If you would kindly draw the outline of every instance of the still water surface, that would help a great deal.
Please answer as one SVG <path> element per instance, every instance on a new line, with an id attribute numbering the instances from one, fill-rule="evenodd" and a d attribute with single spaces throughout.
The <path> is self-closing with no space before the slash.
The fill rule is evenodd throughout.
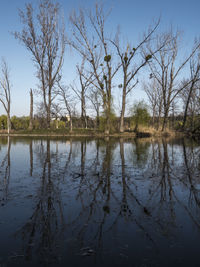
<path id="1" fill-rule="evenodd" d="M 146 267 L 163 266 L 200 266 L 200 145 L 190 140 L 178 139 L 169 140 L 165 139 L 99 139 L 95 140 L 87 139 L 46 139 L 0 138 L 0 267 L 15 266 L 124 266 Z"/>

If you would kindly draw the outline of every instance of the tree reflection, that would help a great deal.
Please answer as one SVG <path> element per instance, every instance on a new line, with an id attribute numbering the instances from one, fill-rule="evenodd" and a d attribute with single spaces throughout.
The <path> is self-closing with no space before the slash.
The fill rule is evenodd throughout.
<path id="1" fill-rule="evenodd" d="M 152 219 L 157 226 L 161 233 L 165 236 L 169 236 L 172 234 L 174 227 L 176 223 L 175 202 L 176 191 L 174 189 L 174 177 L 172 171 L 173 170 L 170 165 L 173 157 L 173 145 L 170 149 L 170 160 L 169 157 L 169 146 L 165 139 L 152 144 L 152 156 L 149 167 L 147 172 L 151 182 L 148 190 L 149 196 L 147 200 L 147 205 L 151 211 Z"/>
<path id="2" fill-rule="evenodd" d="M 62 241 L 62 234 L 64 230 L 64 221 L 63 210 L 58 180 L 52 178 L 52 171 L 51 173 L 52 166 L 50 146 L 50 140 L 46 140 L 46 152 L 45 147 L 43 140 L 40 144 L 40 158 L 43 159 L 42 164 L 42 173 L 40 179 L 40 185 L 38 189 L 37 200 L 33 213 L 26 224 L 22 228 L 17 234 L 21 234 L 24 242 L 24 251 L 26 260 L 30 261 L 36 253 L 41 260 L 45 262 L 50 262 L 56 260 L 59 255 L 58 250 L 59 245 Z"/>
<path id="3" fill-rule="evenodd" d="M 86 142 L 84 141 L 81 142 L 80 169 L 80 173 L 78 176 L 76 170 L 75 177 L 79 179 L 79 187 L 77 190 L 76 200 L 79 200 L 81 204 L 81 208 L 78 214 L 69 224 L 72 228 L 74 233 L 79 241 L 80 249 L 89 244 L 91 246 L 95 246 L 95 250 L 102 246 L 102 241 L 103 229 L 106 218 L 110 212 L 111 178 L 112 170 L 111 172 L 112 150 L 114 144 L 108 140 L 102 143 L 98 140 L 96 143 L 96 154 L 91 162 L 87 162 L 87 172 L 85 166 L 86 146 Z M 101 159 L 101 163 L 99 159 L 100 147 L 102 148 Z M 92 235 L 90 230 L 92 226 L 96 228 L 93 231 Z"/>
<path id="4" fill-rule="evenodd" d="M 24 252 L 28 261 L 32 260 L 35 255 L 43 262 L 51 263 L 53 261 L 58 260 L 64 247 L 68 256 L 73 254 L 74 257 L 91 256 L 95 259 L 100 256 L 104 257 L 105 250 L 111 250 L 110 245 L 113 238 L 118 240 L 128 229 L 134 237 L 138 231 L 142 232 L 144 240 L 149 242 L 154 249 L 159 249 L 159 240 L 163 238 L 169 242 L 179 234 L 176 230 L 180 221 L 180 209 L 199 229 L 200 209 L 200 191 L 199 160 L 200 150 L 194 146 L 186 144 L 184 140 L 180 143 L 166 141 L 166 139 L 152 140 L 143 140 L 137 139 L 133 140 L 106 138 L 108 139 L 89 140 L 85 139 L 79 140 L 56 141 L 42 140 L 36 143 L 29 143 L 30 163 L 30 175 L 34 176 L 34 169 L 40 165 L 41 174 L 38 181 L 38 188 L 33 212 L 29 219 L 18 233 L 22 236 L 24 244 Z M 75 250 L 69 250 L 72 246 Z M 117 252 L 121 250 L 116 247 Z"/>
<path id="5" fill-rule="evenodd" d="M 197 188 L 199 185 L 199 172 L 196 165 L 199 160 L 199 149 L 195 149 L 191 146 L 186 147 L 184 138 L 178 146 L 173 141 L 170 145 L 165 139 L 162 139 L 162 147 L 160 142 L 154 143 L 152 145 L 152 159 L 150 160 L 149 175 L 151 178 L 151 183 L 149 192 L 148 205 L 152 212 L 154 220 L 158 223 L 159 227 L 164 235 L 170 236 L 174 231 L 175 227 L 177 227 L 177 208 L 183 209 L 199 229 L 199 211 L 200 213 L 199 204 L 199 191 Z M 188 203 L 186 200 L 186 196 L 188 196 Z M 199 209 L 194 209 L 195 205 Z M 182 150 L 180 148 L 182 143 Z"/>
<path id="6" fill-rule="evenodd" d="M 134 182 L 133 177 L 128 177 L 131 176 L 126 173 L 126 165 L 124 151 L 124 141 L 121 137 L 120 142 L 120 149 L 121 167 L 122 189 L 122 198 L 120 210 L 119 215 L 126 218 L 126 220 L 135 223 L 136 227 L 140 229 L 150 241 L 154 243 L 152 236 L 151 238 L 151 234 L 149 231 L 145 226 L 143 223 L 143 218 L 144 220 L 146 216 L 151 216 L 150 212 L 146 206 L 142 202 L 138 197 L 136 193 L 137 191 L 136 185 Z M 135 140 L 137 153 L 136 154 L 138 159 L 140 149 L 138 140 Z M 138 209 L 139 210 L 140 218 L 135 214 L 137 214 L 136 209 Z M 142 150 L 146 155 L 146 150 L 145 148 L 145 153 L 143 149 Z M 148 147 L 150 145 L 147 145 L 147 149 Z"/>
<path id="7" fill-rule="evenodd" d="M 8 199 L 9 191 L 10 175 L 11 163 L 10 157 L 11 143 L 9 135 L 7 138 L 7 149 L 3 158 L 2 159 L 0 167 L 0 205 L 3 206 L 7 203 Z M 5 140 L 4 143 L 5 145 Z"/>
<path id="8" fill-rule="evenodd" d="M 135 223 L 136 227 L 143 231 L 145 235 L 149 240 L 153 241 L 151 234 L 143 223 L 142 221 L 142 217 L 150 216 L 149 210 L 135 194 L 136 188 L 133 177 L 130 174 L 126 173 L 126 162 L 124 152 L 124 140 L 120 139 L 119 147 L 120 151 L 121 169 L 121 173 L 116 171 L 114 163 L 118 142 L 114 142 L 111 140 L 105 140 L 105 142 L 100 145 L 100 141 L 96 142 L 96 157 L 92 163 L 87 165 L 87 170 L 91 170 L 85 175 L 79 175 L 77 178 L 81 181 L 77 190 L 78 193 L 76 197 L 77 201 L 79 199 L 81 203 L 81 207 L 80 212 L 69 225 L 80 242 L 80 249 L 89 245 L 94 249 L 99 251 L 101 247 L 101 251 L 106 244 L 104 242 L 105 236 L 113 232 L 117 224 L 121 224 L 121 219 L 124 219 L 128 222 Z M 81 148 L 81 153 L 80 157 L 81 161 L 80 166 L 85 162 L 85 150 Z M 140 218 L 137 218 L 137 209 L 138 209 L 140 214 Z M 119 176 L 121 181 L 117 180 L 117 176 Z M 99 162 L 101 168 L 97 168 Z"/>
<path id="9" fill-rule="evenodd" d="M 31 138 L 29 146 L 29 154 L 30 156 L 29 155 L 30 161 L 30 175 L 32 178 L 33 170 L 33 141 Z"/>
<path id="10" fill-rule="evenodd" d="M 130 149 L 130 159 L 133 163 L 133 167 L 134 165 L 137 169 L 141 169 L 144 168 L 146 163 L 147 163 L 149 153 L 150 143 L 148 139 L 148 141 L 146 140 L 135 138 L 133 143 L 132 144 L 132 149 Z"/>
<path id="11" fill-rule="evenodd" d="M 184 204 L 182 204 L 194 223 L 198 226 L 199 230 L 200 229 L 200 225 L 199 221 L 200 217 L 200 186 L 199 188 L 200 182 L 199 175 L 199 171 L 197 167 L 199 163 L 200 150 L 199 149 L 195 149 L 192 145 L 189 150 L 188 148 L 187 150 L 186 146 L 184 138 L 182 143 L 183 149 L 183 154 L 185 171 L 185 175 L 187 178 L 186 182 L 185 179 L 182 181 L 185 186 L 187 186 L 189 192 L 188 197 L 188 207 Z"/>

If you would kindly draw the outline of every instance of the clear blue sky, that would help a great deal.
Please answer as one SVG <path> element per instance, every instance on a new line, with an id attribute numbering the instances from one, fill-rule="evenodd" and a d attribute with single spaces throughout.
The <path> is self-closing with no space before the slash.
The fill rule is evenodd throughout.
<path id="1" fill-rule="evenodd" d="M 151 23 L 155 19 L 161 16 L 161 24 L 160 29 L 167 29 L 171 24 L 179 29 L 184 31 L 184 45 L 189 48 L 192 44 L 195 37 L 200 37 L 200 18 L 199 14 L 200 8 L 200 0 L 170 0 L 166 1 L 158 0 L 104 0 L 105 7 L 112 8 L 112 12 L 109 20 L 109 28 L 114 30 L 120 24 L 122 35 L 133 43 L 138 40 L 139 37 Z M 35 70 L 31 60 L 31 56 L 23 45 L 18 42 L 10 33 L 22 29 L 18 15 L 18 8 L 23 9 L 26 3 L 31 2 L 35 4 L 37 0 L 28 1 L 24 0 L 0 0 L 0 57 L 4 57 L 9 64 L 12 84 L 12 100 L 11 113 L 20 116 L 29 114 L 29 88 L 36 88 L 37 81 L 35 77 Z M 58 0 L 64 11 L 65 16 L 68 17 L 71 11 L 79 7 L 90 7 L 96 3 L 92 0 Z M 67 82 L 71 82 L 70 77 L 73 77 L 73 71 L 77 62 L 73 60 L 75 57 L 67 53 L 65 60 L 64 72 Z M 133 93 L 133 97 L 139 99 L 142 95 L 139 88 Z M 5 113 L 0 105 L 0 114 Z"/>

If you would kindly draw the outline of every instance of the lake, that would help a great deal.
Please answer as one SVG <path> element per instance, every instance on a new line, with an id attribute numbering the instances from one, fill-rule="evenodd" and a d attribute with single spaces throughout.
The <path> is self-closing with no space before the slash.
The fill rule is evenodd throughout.
<path id="1" fill-rule="evenodd" d="M 200 266 L 200 144 L 188 139 L 131 139 L 107 138 L 103 139 L 77 138 L 68 139 L 64 138 L 47 139 L 35 138 L 10 138 L 6 137 L 0 139 L 0 267 L 15 266 L 109 266 L 159 267 L 172 266 Z"/>

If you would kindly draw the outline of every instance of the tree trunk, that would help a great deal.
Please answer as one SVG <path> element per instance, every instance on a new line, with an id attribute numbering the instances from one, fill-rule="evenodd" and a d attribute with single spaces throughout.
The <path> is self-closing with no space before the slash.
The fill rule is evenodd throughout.
<path id="1" fill-rule="evenodd" d="M 120 129 L 119 129 L 122 134 L 124 131 L 124 121 L 125 107 L 125 100 L 126 96 L 123 92 L 122 103 L 122 107 L 120 119 Z"/>
<path id="2" fill-rule="evenodd" d="M 50 129 L 51 116 L 50 113 L 50 105 L 48 105 L 47 110 L 47 128 Z"/>
<path id="3" fill-rule="evenodd" d="M 167 122 L 170 105 L 168 101 L 168 103 L 164 105 L 164 117 L 162 127 L 162 132 L 166 129 L 167 125 Z"/>
<path id="4" fill-rule="evenodd" d="M 32 89 L 30 89 L 30 115 L 29 126 L 29 130 L 32 131 L 33 129 L 33 96 Z"/>
<path id="5" fill-rule="evenodd" d="M 81 92 L 81 113 L 82 127 L 87 129 L 87 119 L 86 114 L 85 101 L 85 97 L 83 89 Z"/>
<path id="6" fill-rule="evenodd" d="M 73 130 L 72 117 L 70 115 L 70 132 L 74 131 Z"/>
<path id="7" fill-rule="evenodd" d="M 166 129 L 167 123 L 167 114 L 164 114 L 164 117 L 162 127 L 162 132 Z"/>
<path id="8" fill-rule="evenodd" d="M 191 97 L 194 84 L 193 82 L 192 85 L 191 85 L 187 100 L 185 108 L 183 122 L 182 128 L 184 131 L 186 122 L 187 117 L 187 113 L 190 100 Z"/>
<path id="9" fill-rule="evenodd" d="M 110 127 L 111 121 L 110 117 L 111 109 L 109 101 L 108 104 L 107 102 L 108 106 L 106 112 L 106 122 L 105 129 L 105 133 L 107 136 L 110 132 Z"/>
<path id="10" fill-rule="evenodd" d="M 7 130 L 8 136 L 10 133 L 11 125 L 10 114 L 8 111 L 7 118 Z"/>
<path id="11" fill-rule="evenodd" d="M 157 130 L 159 130 L 160 126 L 160 114 L 158 115 L 157 126 Z"/>
<path id="12" fill-rule="evenodd" d="M 108 73 L 109 78 L 108 83 L 106 81 L 107 92 L 107 96 L 106 111 L 106 120 L 105 133 L 106 135 L 110 134 L 111 118 L 111 77 L 110 79 L 111 74 L 111 70 L 109 68 L 109 75 Z"/>
<path id="13" fill-rule="evenodd" d="M 138 123 L 137 121 L 134 129 L 135 134 L 136 133 L 138 133 Z"/>
<path id="14" fill-rule="evenodd" d="M 123 93 L 122 98 L 122 107 L 120 119 L 120 129 L 119 129 L 122 134 L 124 131 L 124 116 L 125 112 L 126 100 L 126 77 L 124 77 Z"/>
<path id="15" fill-rule="evenodd" d="M 51 95 L 52 87 L 50 83 L 49 82 L 48 89 L 48 97 L 47 112 L 47 128 L 50 129 L 51 123 L 51 106 L 52 102 Z M 51 74 L 50 73 L 49 77 L 50 75 L 49 80 L 51 80 Z M 56 116 L 57 118 L 57 113 Z"/>
<path id="16" fill-rule="evenodd" d="M 99 112 L 97 111 L 96 124 L 96 126 L 99 130 L 100 121 Z"/>
<path id="17" fill-rule="evenodd" d="M 159 130 L 160 126 L 160 122 L 162 107 L 161 102 L 159 105 L 158 116 L 157 126 L 157 130 Z"/>
<path id="18" fill-rule="evenodd" d="M 152 121 L 152 127 L 156 128 L 155 127 L 155 107 L 153 107 Z"/>

